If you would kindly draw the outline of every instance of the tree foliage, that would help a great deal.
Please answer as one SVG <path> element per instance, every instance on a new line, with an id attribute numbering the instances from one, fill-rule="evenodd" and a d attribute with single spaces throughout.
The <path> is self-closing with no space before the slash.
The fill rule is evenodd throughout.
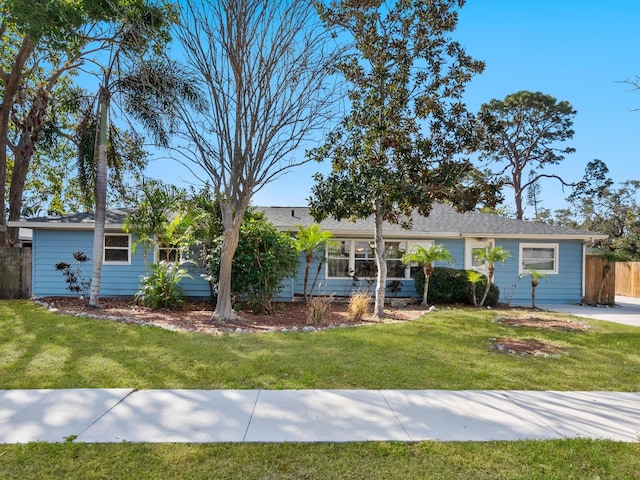
<path id="1" fill-rule="evenodd" d="M 259 312 L 269 314 L 273 312 L 272 300 L 280 290 L 284 279 L 294 276 L 298 267 L 299 255 L 295 242 L 287 233 L 281 232 L 267 220 L 262 213 L 249 211 L 245 216 L 241 226 L 238 246 L 233 262 L 231 285 L 232 291 L 237 301 L 247 304 Z M 214 280 L 220 277 L 221 249 L 224 236 L 218 239 L 219 248 L 211 251 L 208 261 L 207 268 Z"/>
<path id="2" fill-rule="evenodd" d="M 225 320 L 234 316 L 231 300 L 231 270 L 243 216 L 253 195 L 270 181 L 308 159 L 295 157 L 296 151 L 324 127 L 327 118 L 332 112 L 335 84 L 329 80 L 337 50 L 328 32 L 323 31 L 311 4 L 306 0 L 284 0 L 276 2 L 269 0 L 184 0 L 180 25 L 176 30 L 176 36 L 184 53 L 184 61 L 195 74 L 208 94 L 209 108 L 201 115 L 188 108 L 179 109 L 183 120 L 176 148 L 186 161 L 193 162 L 203 169 L 219 201 L 225 235 L 222 250 L 218 295 L 214 317 Z"/>
<path id="3" fill-rule="evenodd" d="M 437 261 L 445 261 L 451 264 L 454 264 L 454 259 L 450 251 L 441 245 L 433 245 L 427 248 L 418 245 L 410 252 L 403 255 L 402 260 L 404 264 L 416 263 L 422 268 L 424 275 L 424 287 L 422 304 L 427 307 L 428 303 L 428 291 L 429 281 L 433 268 L 433 263 Z"/>
<path id="4" fill-rule="evenodd" d="M 410 226 L 409 216 L 414 209 L 427 216 L 434 201 L 449 202 L 461 210 L 473 209 L 480 200 L 494 200 L 495 190 L 485 183 L 468 159 L 459 156 L 473 144 L 472 118 L 462 101 L 465 84 L 476 74 L 482 72 L 484 64 L 467 55 L 461 45 L 449 38 L 457 23 L 457 7 L 463 3 L 455 0 L 437 2 L 414 0 L 382 4 L 378 2 L 331 2 L 329 6 L 317 4 L 326 25 L 353 42 L 353 47 L 336 66 L 349 84 L 350 112 L 336 129 L 330 133 L 323 145 L 310 152 L 310 157 L 319 161 L 331 160 L 332 171 L 328 176 L 316 175 L 310 204 L 312 214 L 319 220 L 328 216 L 340 219 L 373 217 L 375 222 L 375 245 L 377 272 L 375 317 L 383 317 L 386 274 L 383 221 Z"/>
<path id="5" fill-rule="evenodd" d="M 554 178 L 567 185 L 561 177 L 545 170 L 549 167 L 561 163 L 566 155 L 574 152 L 575 148 L 563 146 L 562 142 L 569 140 L 575 135 L 572 126 L 576 112 L 568 101 L 558 101 L 549 95 L 538 92 L 521 91 L 509 95 L 503 100 L 494 99 L 482 105 L 478 114 L 481 137 L 479 148 L 481 158 L 497 165 L 496 170 L 491 173 L 514 190 L 514 199 L 517 219 L 522 219 L 524 214 L 523 197 L 527 190 L 535 187 L 542 178 Z"/>

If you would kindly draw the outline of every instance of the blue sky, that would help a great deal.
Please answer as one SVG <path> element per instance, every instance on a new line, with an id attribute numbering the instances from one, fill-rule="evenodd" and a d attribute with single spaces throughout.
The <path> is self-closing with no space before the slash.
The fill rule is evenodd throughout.
<path id="1" fill-rule="evenodd" d="M 485 73 L 474 78 L 467 88 L 466 102 L 471 111 L 477 111 L 480 105 L 493 99 L 504 99 L 507 95 L 522 90 L 539 91 L 570 102 L 577 111 L 574 123 L 575 137 L 565 145 L 575 147 L 577 152 L 567 157 L 563 163 L 548 172 L 557 174 L 569 181 L 580 180 L 587 162 L 597 158 L 606 162 L 614 181 L 619 182 L 629 179 L 640 179 L 640 164 L 637 159 L 640 130 L 640 109 L 640 92 L 621 82 L 640 76 L 640 64 L 637 60 L 640 16 L 640 3 L 636 0 L 623 0 L 616 2 L 588 0 L 468 0 L 461 10 L 458 28 L 452 36 L 462 44 L 470 55 L 486 62 Z M 327 172 L 329 166 L 314 163 L 296 168 L 255 195 L 253 205 L 305 206 L 310 193 L 313 172 Z M 195 181 L 186 168 L 166 161 L 155 161 L 150 165 L 149 174 L 172 183 L 190 183 Z M 569 190 L 563 191 L 559 182 L 548 182 L 543 185 L 543 206 L 550 209 L 562 208 Z M 525 216 L 533 216 L 533 208 L 527 207 Z M 513 192 L 506 190 L 507 204 Z"/>

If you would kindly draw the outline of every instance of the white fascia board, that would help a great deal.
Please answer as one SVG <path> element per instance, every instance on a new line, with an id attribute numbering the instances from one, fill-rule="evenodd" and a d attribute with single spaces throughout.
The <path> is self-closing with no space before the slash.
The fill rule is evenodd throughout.
<path id="1" fill-rule="evenodd" d="M 94 223 L 74 223 L 52 222 L 37 222 L 15 221 L 6 222 L 9 227 L 16 227 L 32 229 L 47 229 L 70 230 L 94 230 Z M 123 224 L 109 224 L 105 224 L 105 230 L 123 230 L 124 226 Z"/>
<path id="2" fill-rule="evenodd" d="M 581 240 L 586 241 L 605 240 L 609 237 L 607 235 L 595 234 L 574 235 L 570 234 L 552 234 L 536 235 L 514 234 L 500 234 L 478 233 L 468 233 L 460 235 L 465 238 L 484 238 L 507 239 L 523 239 L 528 241 L 543 240 Z"/>

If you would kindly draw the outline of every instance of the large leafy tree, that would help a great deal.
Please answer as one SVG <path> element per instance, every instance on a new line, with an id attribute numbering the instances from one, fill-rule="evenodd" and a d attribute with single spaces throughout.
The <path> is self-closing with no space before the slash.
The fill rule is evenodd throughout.
<path id="1" fill-rule="evenodd" d="M 184 53 L 184 60 L 201 81 L 209 96 L 210 108 L 200 116 L 188 109 L 179 110 L 184 122 L 180 132 L 183 140 L 177 147 L 185 159 L 203 168 L 219 203 L 224 231 L 216 307 L 213 318 L 223 320 L 234 317 L 231 295 L 231 268 L 239 237 L 242 219 L 253 195 L 269 182 L 289 169 L 308 160 L 295 157 L 296 152 L 324 126 L 333 106 L 335 83 L 328 81 L 336 51 L 328 32 L 323 30 L 308 0 L 185 0 L 180 24 L 176 36 Z"/>
<path id="2" fill-rule="evenodd" d="M 436 201 L 450 202 L 461 210 L 471 209 L 484 197 L 491 198 L 494 191 L 481 181 L 470 161 L 458 155 L 472 144 L 471 117 L 462 101 L 465 84 L 476 74 L 482 72 L 484 64 L 467 55 L 461 45 L 449 38 L 457 23 L 457 9 L 465 2 L 453 0 L 431 1 L 412 0 L 387 3 L 336 1 L 327 6 L 318 4 L 323 20 L 343 38 L 349 38 L 354 45 L 338 64 L 338 68 L 350 85 L 349 96 L 351 111 L 320 147 L 309 153 L 317 161 L 331 160 L 332 171 L 328 176 L 317 175 L 310 203 L 312 214 L 319 220 L 328 216 L 340 219 L 373 217 L 377 277 L 374 316 L 383 317 L 387 270 L 383 232 L 384 221 L 410 226 L 410 216 L 414 208 L 426 216 Z"/>
<path id="3" fill-rule="evenodd" d="M 17 220 L 21 212 L 23 192 L 32 157 L 51 114 L 51 99 L 60 80 L 78 68 L 90 55 L 110 46 L 111 25 L 121 21 L 125 16 L 138 17 L 144 0 L 115 0 L 104 2 L 89 0 L 68 1 L 64 0 L 1 0 L 0 5 L 0 37 L 3 48 L 0 56 L 0 186 L 0 245 L 17 245 L 17 229 L 8 229 L 4 212 L 8 210 L 8 220 Z"/>
<path id="4" fill-rule="evenodd" d="M 555 178 L 565 185 L 570 185 L 559 176 L 548 172 L 547 168 L 563 161 L 566 155 L 574 152 L 575 148 L 563 146 L 562 142 L 569 140 L 575 135 L 572 126 L 576 112 L 568 101 L 558 101 L 549 95 L 538 92 L 522 91 L 509 95 L 503 100 L 494 99 L 482 105 L 478 116 L 482 140 L 479 146 L 480 157 L 497 166 L 493 174 L 514 190 L 515 216 L 521 220 L 524 214 L 523 197 L 529 188 L 538 189 L 535 193 L 539 196 L 539 181 L 544 178 Z"/>

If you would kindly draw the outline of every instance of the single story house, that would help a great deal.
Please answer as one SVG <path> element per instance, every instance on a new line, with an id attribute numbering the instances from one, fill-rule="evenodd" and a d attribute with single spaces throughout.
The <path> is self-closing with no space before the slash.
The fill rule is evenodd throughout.
<path id="1" fill-rule="evenodd" d="M 477 253 L 490 245 L 501 246 L 512 254 L 512 258 L 496 266 L 494 280 L 501 292 L 501 301 L 509 299 L 512 304 L 529 304 L 531 292 L 529 279 L 520 277 L 529 267 L 547 275 L 548 281 L 541 281 L 536 292 L 538 304 L 555 304 L 580 302 L 584 295 L 586 250 L 589 243 L 607 238 L 596 233 L 475 212 L 459 213 L 449 206 L 437 204 L 428 217 L 414 214 L 411 230 L 407 230 L 398 225 L 384 224 L 388 271 L 388 284 L 394 281 L 401 284 L 400 296 L 417 296 L 411 277 L 413 267 L 402 265 L 401 256 L 416 246 L 442 245 L 451 252 L 455 260 L 455 268 L 475 269 L 486 273 L 486 265 L 478 260 Z M 93 233 L 93 213 L 85 213 L 59 217 L 33 218 L 11 224 L 33 230 L 32 274 L 32 290 L 35 297 L 69 295 L 63 276 L 54 268 L 57 262 L 75 263 L 71 254 L 80 250 L 92 257 Z M 335 244 L 327 247 L 324 253 L 325 262 L 314 292 L 347 296 L 354 290 L 373 287 L 370 280 L 375 262 L 373 246 L 373 220 L 341 221 L 328 219 L 320 223 L 322 229 L 334 233 Z M 101 291 L 102 297 L 135 295 L 145 268 L 141 252 L 132 253 L 132 236 L 122 230 L 128 210 L 110 210 L 106 218 Z M 279 230 L 295 233 L 298 225 L 308 226 L 314 223 L 307 207 L 258 207 Z M 296 276 L 284 282 L 279 300 L 292 300 L 303 292 L 305 262 L 302 254 L 300 267 Z M 209 297 L 209 284 L 199 276 L 204 270 L 200 267 L 194 267 L 192 278 L 184 281 L 183 287 L 188 296 Z M 83 266 L 82 276 L 88 278 L 92 274 L 89 262 Z M 310 268 L 313 276 L 317 269 L 317 263 Z"/>

